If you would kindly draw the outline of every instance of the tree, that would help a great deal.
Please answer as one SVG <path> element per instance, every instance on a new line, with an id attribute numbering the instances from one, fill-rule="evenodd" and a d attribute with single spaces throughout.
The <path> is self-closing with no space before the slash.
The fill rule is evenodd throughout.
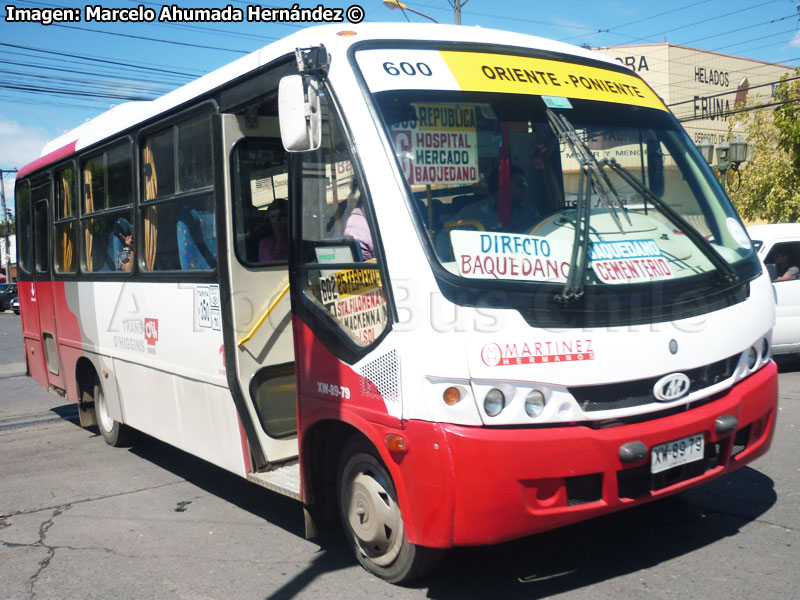
<path id="1" fill-rule="evenodd" d="M 741 187 L 730 194 L 731 200 L 745 220 L 764 220 L 772 223 L 800 221 L 800 78 L 800 69 L 795 69 L 793 79 L 784 74 L 769 103 L 782 102 L 772 111 L 769 107 L 757 106 L 732 116 L 729 121 L 729 128 L 745 132 L 752 156 L 741 171 Z"/>

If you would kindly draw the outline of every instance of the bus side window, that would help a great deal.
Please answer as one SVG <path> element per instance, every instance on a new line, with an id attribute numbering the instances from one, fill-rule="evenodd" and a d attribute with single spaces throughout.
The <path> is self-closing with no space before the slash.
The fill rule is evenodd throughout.
<path id="1" fill-rule="evenodd" d="M 286 155 L 280 139 L 256 138 L 245 138 L 236 145 L 232 155 L 234 225 L 235 231 L 234 248 L 240 262 L 250 266 L 275 263 L 284 263 L 288 261 L 288 167 Z"/>
<path id="2" fill-rule="evenodd" d="M 206 115 L 187 119 L 153 133 L 143 139 L 141 148 L 142 188 L 143 196 L 140 207 L 143 239 L 140 248 L 141 256 L 137 261 L 145 271 L 212 270 L 216 268 L 217 252 L 213 190 L 213 172 L 210 117 Z"/>
<path id="3" fill-rule="evenodd" d="M 323 127 L 322 142 L 319 150 L 302 154 L 302 208 L 299 216 L 301 237 L 298 266 L 303 278 L 301 282 L 304 295 L 331 317 L 340 329 L 359 346 L 367 346 L 379 338 L 388 325 L 388 311 L 379 266 L 380 257 L 372 244 L 375 237 L 371 222 L 371 211 L 359 177 L 354 168 L 349 144 L 341 125 L 322 98 Z"/>
<path id="4" fill-rule="evenodd" d="M 82 163 L 79 178 L 82 199 L 81 226 L 83 249 L 82 271 L 87 272 L 113 272 L 118 270 L 119 251 L 123 248 L 119 233 L 132 233 L 133 209 L 132 151 L 130 141 L 124 141 L 86 159 Z M 66 207 L 58 208 L 57 219 L 67 218 L 68 213 Z M 56 250 L 67 255 L 69 249 L 65 246 Z M 64 220 L 56 226 L 68 227 L 70 222 Z M 57 238 L 55 243 L 62 245 L 61 239 Z"/>
<path id="5" fill-rule="evenodd" d="M 76 215 L 75 186 L 75 168 L 70 165 L 63 169 L 56 171 L 55 184 L 55 196 L 56 200 L 55 215 L 55 269 L 57 273 L 75 273 L 77 262 L 75 258 Z"/>
<path id="6" fill-rule="evenodd" d="M 17 249 L 20 270 L 27 274 L 32 273 L 33 251 L 33 239 L 31 217 L 31 197 L 30 182 L 26 179 L 17 182 L 15 192 L 16 208 L 17 230 Z"/>

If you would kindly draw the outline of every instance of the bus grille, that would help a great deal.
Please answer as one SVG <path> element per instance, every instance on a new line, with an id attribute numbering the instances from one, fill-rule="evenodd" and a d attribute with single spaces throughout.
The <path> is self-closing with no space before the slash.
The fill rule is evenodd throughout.
<path id="1" fill-rule="evenodd" d="M 650 404 L 656 401 L 653 392 L 653 387 L 658 380 L 668 373 L 654 377 L 618 383 L 589 386 L 569 387 L 568 391 L 574 396 L 583 410 L 588 412 L 610 410 L 634 407 Z M 736 354 L 725 359 L 697 368 L 681 371 L 689 377 L 690 383 L 689 393 L 704 389 L 727 379 L 732 375 L 736 367 L 740 355 Z"/>

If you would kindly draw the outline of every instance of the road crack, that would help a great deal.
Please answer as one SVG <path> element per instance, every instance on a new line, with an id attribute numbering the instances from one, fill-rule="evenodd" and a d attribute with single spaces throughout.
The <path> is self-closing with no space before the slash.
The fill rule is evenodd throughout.
<path id="1" fill-rule="evenodd" d="M 71 504 L 66 504 L 55 508 L 51 517 L 42 523 L 39 528 L 39 539 L 29 546 L 36 547 L 41 547 L 47 549 L 47 555 L 39 563 L 38 570 L 28 579 L 29 593 L 28 600 L 32 600 L 37 596 L 34 588 L 38 578 L 50 564 L 55 555 L 57 547 L 47 545 L 45 542 L 49 529 L 54 525 L 55 519 L 71 508 Z"/>
<path id="2" fill-rule="evenodd" d="M 149 491 L 186 483 L 185 481 L 177 481 L 173 482 L 152 486 L 111 494 L 76 500 L 66 505 L 47 506 L 31 510 L 23 510 L 0 515 L 0 529 L 4 526 L 1 524 L 10 518 L 23 515 L 29 515 L 51 510 L 57 510 L 65 506 L 70 507 L 85 503 L 98 501 Z"/>

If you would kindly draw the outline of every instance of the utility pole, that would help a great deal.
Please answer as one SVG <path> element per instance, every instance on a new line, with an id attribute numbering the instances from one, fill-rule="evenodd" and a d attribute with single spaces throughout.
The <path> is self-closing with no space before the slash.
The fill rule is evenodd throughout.
<path id="1" fill-rule="evenodd" d="M 5 255 L 5 263 L 3 266 L 5 269 L 6 281 L 11 282 L 10 263 L 10 250 L 8 226 L 8 215 L 6 207 L 6 203 L 3 178 L 3 173 L 16 173 L 18 169 L 0 169 L 0 197 L 2 213 L 3 236 L 3 240 Z"/>
<path id="2" fill-rule="evenodd" d="M 461 8 L 470 0 L 453 0 L 454 16 L 454 23 L 457 25 L 461 25 Z"/>

